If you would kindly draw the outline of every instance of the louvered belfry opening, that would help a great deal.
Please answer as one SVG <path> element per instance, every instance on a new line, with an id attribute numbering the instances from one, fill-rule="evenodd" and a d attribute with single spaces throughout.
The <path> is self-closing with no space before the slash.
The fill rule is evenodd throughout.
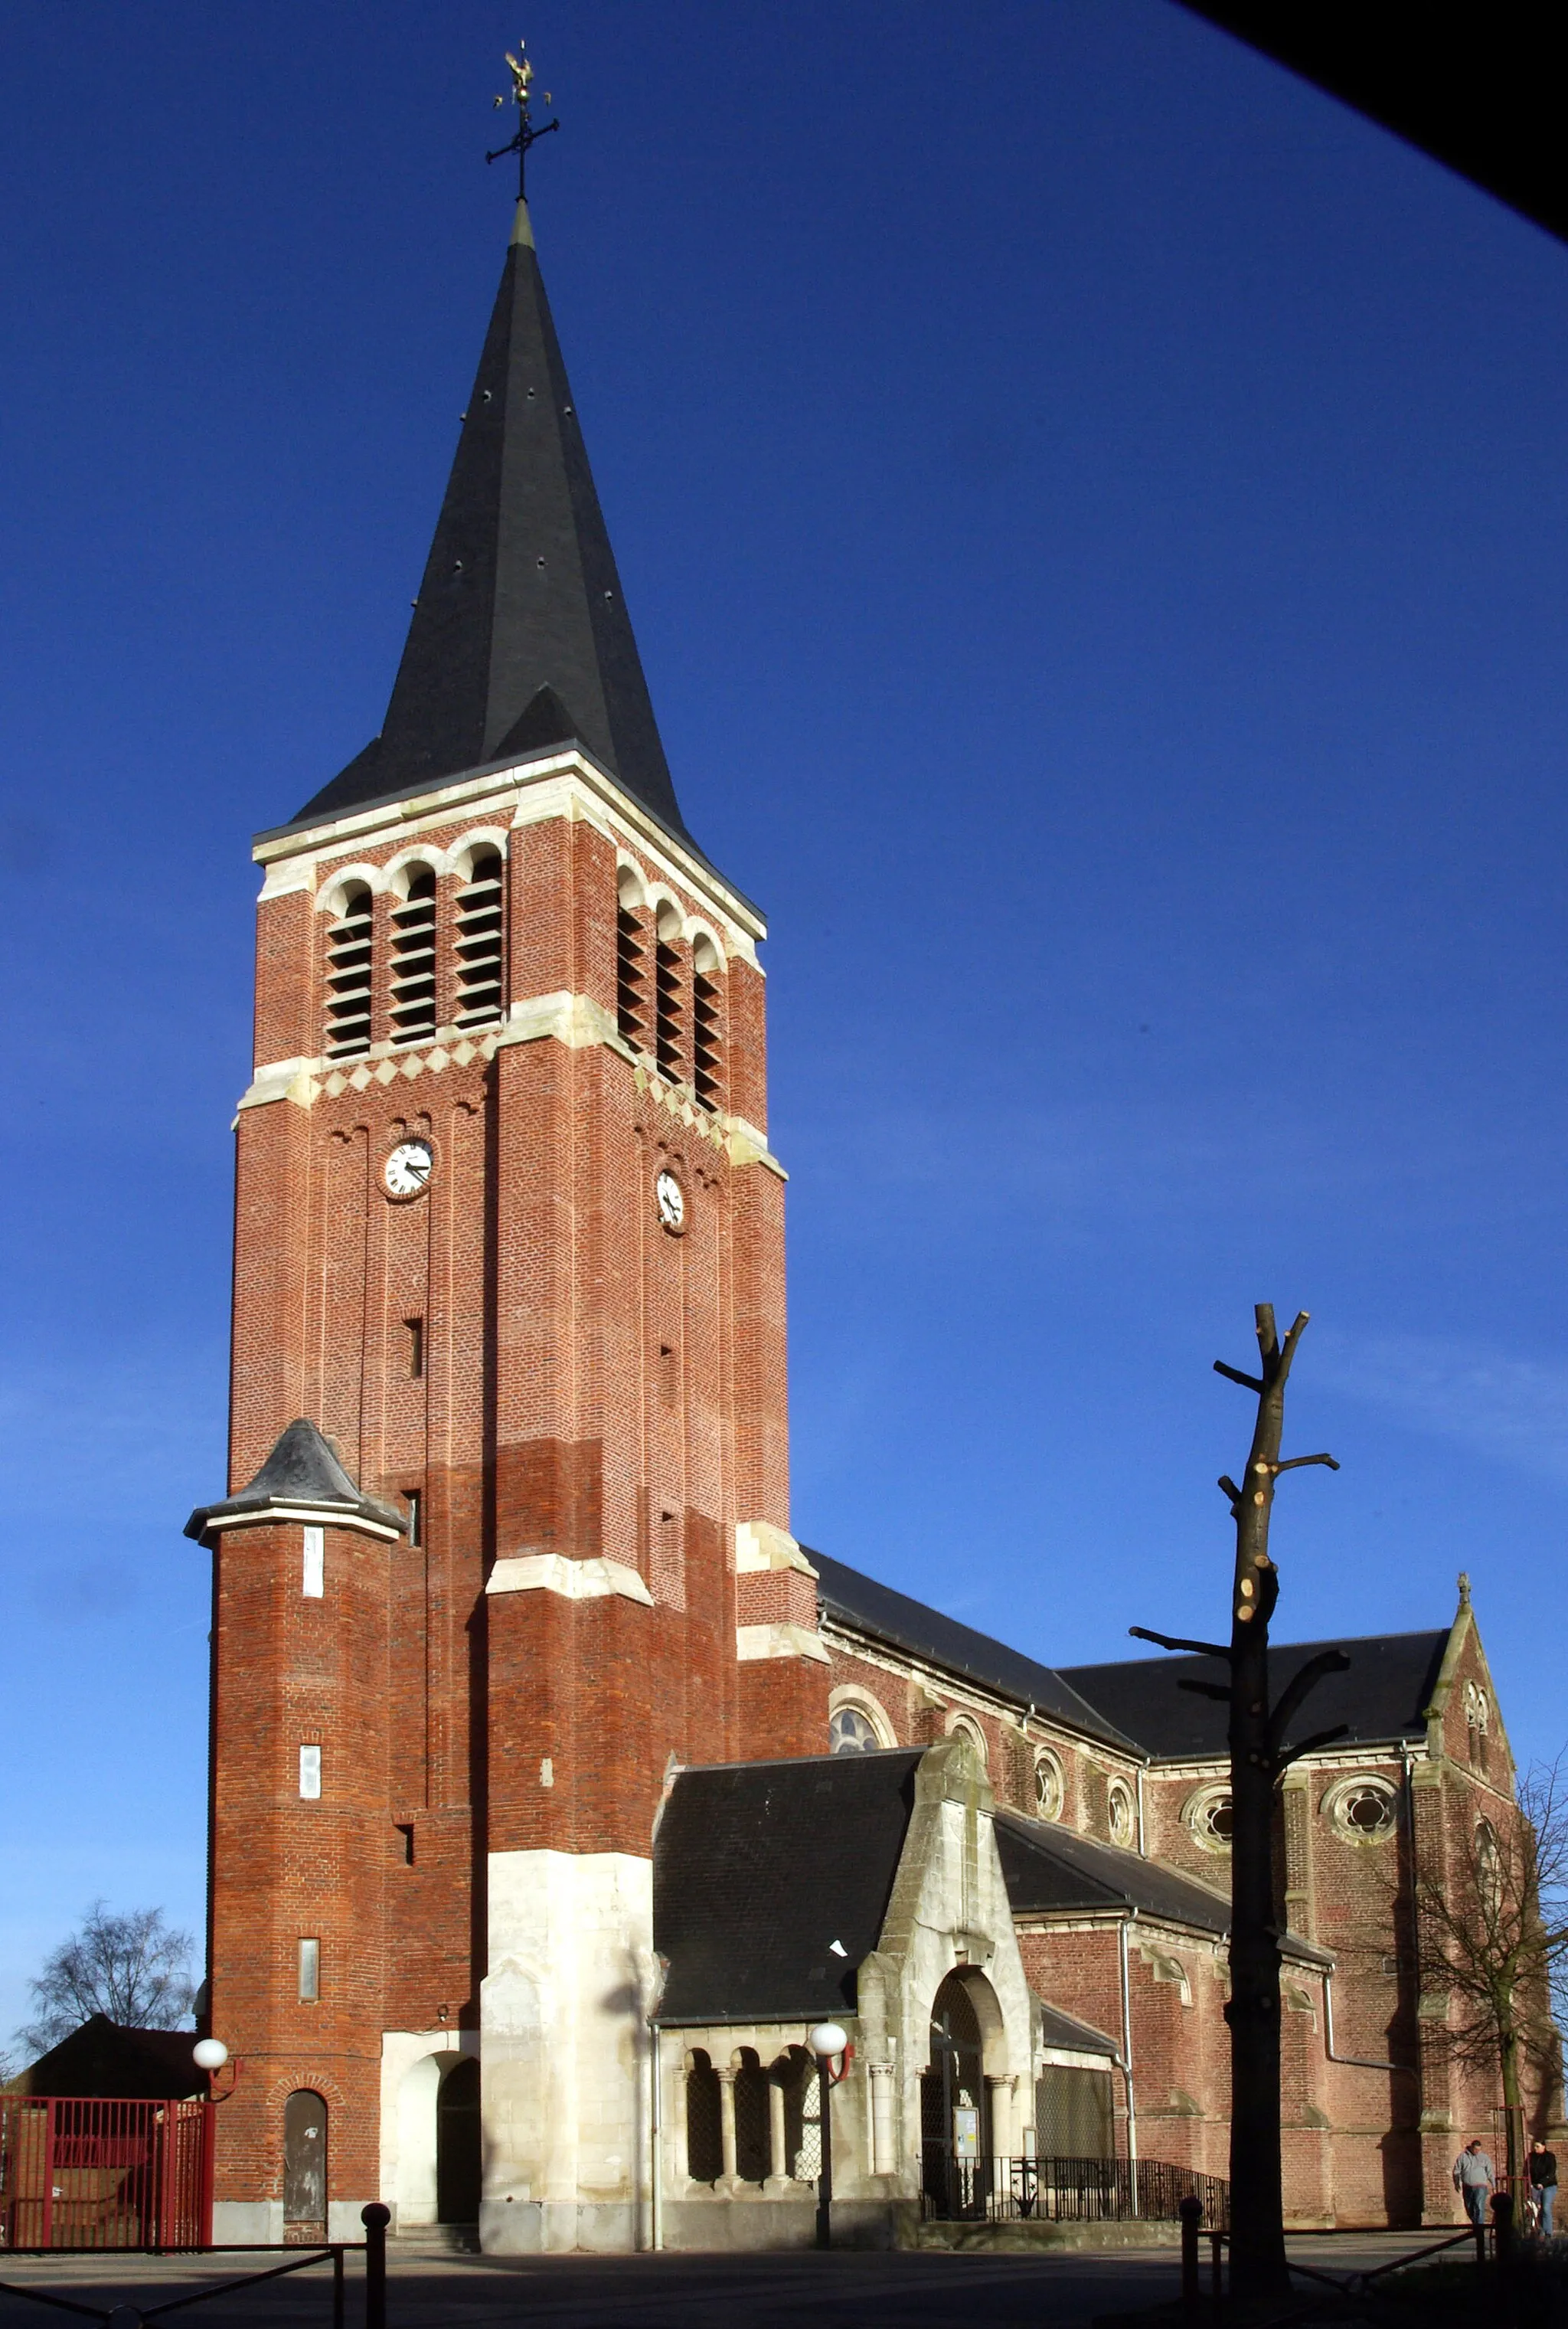
<path id="1" fill-rule="evenodd" d="M 647 1041 L 645 983 L 646 965 L 641 919 L 635 909 L 623 901 L 617 910 L 616 961 L 616 1004 L 618 1030 L 623 1038 L 635 1048 L 646 1049 Z"/>
<path id="2" fill-rule="evenodd" d="M 715 966 L 710 961 L 694 968 L 692 981 L 692 1086 L 699 1104 L 713 1111 L 718 1108 L 720 1094 L 720 988 L 712 972 Z"/>
<path id="3" fill-rule="evenodd" d="M 657 936 L 654 951 L 654 1050 L 658 1069 L 675 1080 L 680 1079 L 683 1063 L 681 971 L 680 953 L 673 927 L 667 935 L 663 930 Z"/>
<path id="4" fill-rule="evenodd" d="M 436 879 L 433 870 L 421 866 L 411 875 L 405 901 L 392 910 L 390 1026 L 394 1043 L 427 1040 L 434 1035 L 437 1021 L 436 939 L 437 932 Z"/>
<path id="5" fill-rule="evenodd" d="M 503 861 L 497 852 L 475 856 L 466 882 L 457 894 L 455 945 L 457 971 L 456 1025 L 462 1030 L 495 1023 L 502 1014 Z"/>
<path id="6" fill-rule="evenodd" d="M 350 892 L 343 900 L 338 916 L 328 928 L 326 946 L 326 997 L 324 1046 L 326 1057 L 336 1059 L 358 1056 L 369 1050 L 372 1030 L 372 979 L 373 938 L 372 902 L 370 889 L 361 887 Z"/>

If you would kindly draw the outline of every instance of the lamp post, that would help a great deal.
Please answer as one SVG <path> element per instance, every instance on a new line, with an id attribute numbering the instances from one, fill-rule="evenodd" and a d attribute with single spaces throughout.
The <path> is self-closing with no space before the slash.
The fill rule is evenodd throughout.
<path id="1" fill-rule="evenodd" d="M 831 2214 L 832 2196 L 830 2094 L 831 2088 L 847 2074 L 848 2065 L 835 2079 L 830 2066 L 836 2056 L 848 2054 L 850 2043 L 846 2031 L 837 2023 L 824 2022 L 811 2029 L 807 2041 L 817 2060 L 818 2072 L 821 2159 L 815 2244 L 820 2250 L 831 2249 Z"/>

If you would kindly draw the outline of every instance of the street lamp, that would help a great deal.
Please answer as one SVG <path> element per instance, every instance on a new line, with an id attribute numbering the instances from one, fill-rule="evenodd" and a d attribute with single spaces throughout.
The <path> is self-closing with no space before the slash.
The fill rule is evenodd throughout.
<path id="1" fill-rule="evenodd" d="M 214 2037 L 208 2037 L 197 2041 L 192 2049 L 192 2057 L 197 2067 L 208 2075 L 210 2101 L 224 2098 L 217 2095 L 215 2083 L 218 2073 L 230 2061 L 230 2052 L 225 2042 Z M 237 2060 L 233 2064 L 234 2079 L 238 2076 L 239 2064 Z M 228 2092 L 233 2092 L 232 2079 Z"/>
<path id="2" fill-rule="evenodd" d="M 848 2073 L 848 2063 L 835 2079 L 830 2067 L 833 2058 L 849 2053 L 850 2043 L 847 2032 L 837 2023 L 824 2022 L 811 2030 L 807 2042 L 818 2063 L 821 2158 L 815 2245 L 820 2250 L 831 2249 L 831 2211 L 832 2197 L 830 2089 Z"/>

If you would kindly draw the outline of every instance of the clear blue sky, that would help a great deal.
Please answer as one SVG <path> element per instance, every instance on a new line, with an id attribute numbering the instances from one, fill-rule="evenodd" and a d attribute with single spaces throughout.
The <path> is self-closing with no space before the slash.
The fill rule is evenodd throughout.
<path id="1" fill-rule="evenodd" d="M 1310 1306 L 1290 1440 L 1344 1461 L 1289 1484 L 1276 1531 L 1284 1636 L 1444 1625 L 1465 1567 L 1521 1760 L 1562 1743 L 1568 1390 L 1563 1278 L 1568 250 L 1160 0 L 994 0 L 968 11 L 875 0 L 530 0 L 528 39 L 566 126 L 536 159 L 540 246 L 675 778 L 693 831 L 771 916 L 774 1136 L 789 1169 L 796 1529 L 802 1537 L 1056 1663 L 1117 1655 L 1128 1625 L 1223 1625 L 1230 1529 L 1214 1478 L 1244 1454 L 1248 1404 L 1209 1364 L 1248 1358 L 1253 1302 Z M 5 334 L 0 339 L 0 733 L 9 1023 L 4 1619 L 9 1768 L 0 1801 L 0 2033 L 18 2017 L 25 1975 L 94 1894 L 201 1921 L 206 1564 L 179 1529 L 221 1485 L 232 1103 L 247 1080 L 254 830 L 284 818 L 378 728 L 502 255 L 508 186 L 481 158 L 516 12 L 484 0 L 274 0 L 262 11 L 78 5 L 7 12 L 0 50 Z"/>

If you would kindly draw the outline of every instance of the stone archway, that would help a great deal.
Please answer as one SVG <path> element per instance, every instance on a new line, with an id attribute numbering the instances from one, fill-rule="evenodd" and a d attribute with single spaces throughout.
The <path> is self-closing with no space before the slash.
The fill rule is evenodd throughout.
<path id="1" fill-rule="evenodd" d="M 436 2155 L 437 2219 L 441 2224 L 477 2225 L 482 2188 L 481 2073 L 477 2056 L 463 2056 L 446 2070 L 437 2099 Z"/>
<path id="2" fill-rule="evenodd" d="M 994 2144 L 988 2076 L 1004 2072 L 1005 2032 L 1000 2004 L 988 1980 L 973 1967 L 951 1970 L 939 1986 L 931 2006 L 929 2061 L 921 2077 L 922 2176 L 928 2204 L 939 2214 L 948 2217 L 985 2214 Z"/>

